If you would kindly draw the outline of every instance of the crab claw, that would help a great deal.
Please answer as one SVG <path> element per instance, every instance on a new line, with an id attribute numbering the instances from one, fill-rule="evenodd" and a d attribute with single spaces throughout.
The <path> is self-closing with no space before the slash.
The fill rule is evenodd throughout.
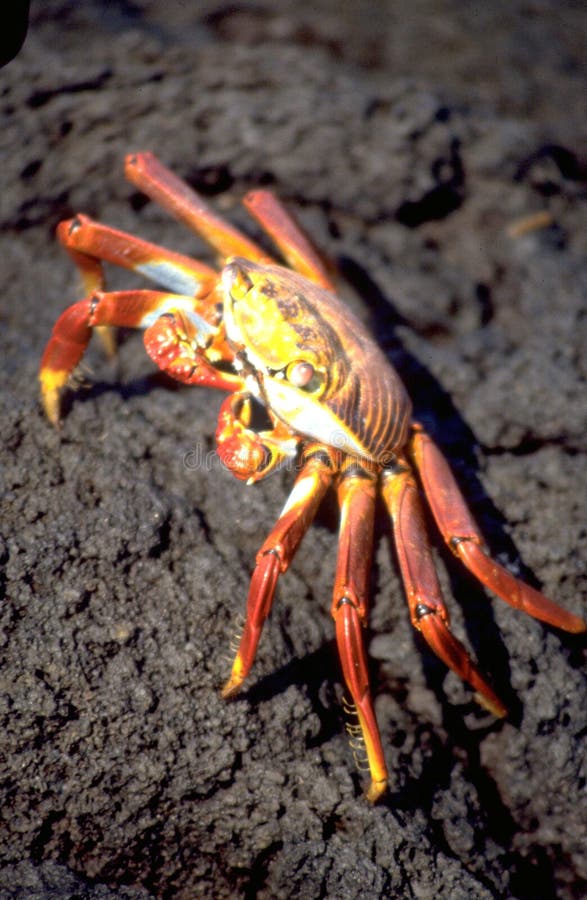
<path id="1" fill-rule="evenodd" d="M 239 479 L 251 484 L 266 477 L 269 473 L 277 469 L 287 460 L 296 457 L 301 439 L 292 435 L 279 421 L 271 431 L 254 431 L 251 426 L 253 399 L 250 394 L 243 392 L 227 397 L 221 406 L 216 434 L 217 452 L 223 464 Z"/>

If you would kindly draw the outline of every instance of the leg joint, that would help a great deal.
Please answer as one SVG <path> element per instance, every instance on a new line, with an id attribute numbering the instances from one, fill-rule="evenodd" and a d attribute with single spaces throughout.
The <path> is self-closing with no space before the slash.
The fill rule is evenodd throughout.
<path id="1" fill-rule="evenodd" d="M 349 605 L 353 607 L 357 612 L 360 612 L 359 608 L 357 604 L 351 597 L 345 594 L 335 603 L 335 610 L 337 611 L 345 605 Z"/>
<path id="2" fill-rule="evenodd" d="M 92 295 L 90 299 L 89 309 L 88 324 L 93 325 L 96 315 L 98 307 L 102 298 L 102 294 L 98 293 Z"/>
<path id="3" fill-rule="evenodd" d="M 420 622 L 424 618 L 429 615 L 437 613 L 437 609 L 434 607 L 422 602 L 418 602 L 414 610 L 414 616 L 416 623 Z"/>
<path id="4" fill-rule="evenodd" d="M 475 545 L 484 553 L 487 554 L 487 549 L 482 540 L 478 535 L 472 534 L 463 534 L 459 535 L 452 535 L 448 540 L 448 545 L 453 554 L 460 558 L 459 547 L 462 545 L 473 543 Z"/>

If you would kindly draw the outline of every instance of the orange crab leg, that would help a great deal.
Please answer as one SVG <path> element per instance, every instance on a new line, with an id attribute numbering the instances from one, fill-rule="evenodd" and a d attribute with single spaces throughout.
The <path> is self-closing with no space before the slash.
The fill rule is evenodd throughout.
<path id="1" fill-rule="evenodd" d="M 256 565 L 251 580 L 247 602 L 246 620 L 230 676 L 222 691 L 222 696 L 226 698 L 232 696 L 238 692 L 253 663 L 264 622 L 268 615 L 273 601 L 278 576 L 287 570 L 303 537 L 314 519 L 320 503 L 334 476 L 338 463 L 336 452 L 326 446 L 310 444 L 304 454 L 304 464 L 290 495 L 275 526 L 257 554 Z"/>
<path id="2" fill-rule="evenodd" d="M 91 293 L 103 287 L 100 261 L 108 262 L 134 271 L 154 281 L 170 291 L 183 295 L 203 296 L 208 293 L 218 277 L 214 269 L 189 257 L 171 251 L 122 231 L 94 221 L 81 214 L 59 224 L 57 231 L 58 237 L 80 270 L 87 292 Z"/>
<path id="3" fill-rule="evenodd" d="M 256 262 L 269 262 L 271 257 L 256 244 L 214 212 L 201 196 L 167 168 L 152 153 L 137 153 L 128 155 L 125 160 L 125 175 L 134 185 L 169 212 L 177 219 L 202 236 L 219 254 L 223 260 L 235 256 L 240 256 Z"/>
<path id="4" fill-rule="evenodd" d="M 44 351 L 39 375 L 44 407 L 48 417 L 53 424 L 59 424 L 60 391 L 66 384 L 73 370 L 79 362 L 89 342 L 93 328 L 101 326 L 118 326 L 150 329 L 165 314 L 176 313 L 183 316 L 183 321 L 193 335 L 199 331 L 203 341 L 215 331 L 197 311 L 198 302 L 191 297 L 184 297 L 166 292 L 146 290 L 131 290 L 106 293 L 99 292 L 72 305 L 62 313 L 55 324 L 51 337 Z M 210 367 L 210 376 L 206 384 L 232 390 L 242 385 L 242 379 L 220 373 Z M 155 345 L 161 356 L 165 347 L 162 339 L 157 338 Z M 167 368 L 171 372 L 172 357 Z M 173 347 L 178 347 L 177 339 Z M 155 358 L 155 351 L 150 354 Z"/>
<path id="5" fill-rule="evenodd" d="M 333 290 L 334 286 L 326 267 L 319 254 L 308 238 L 275 195 L 265 190 L 256 190 L 248 193 L 243 200 L 243 205 L 269 235 L 282 254 L 289 266 L 325 289 Z"/>
<path id="6" fill-rule="evenodd" d="M 367 621 L 367 603 L 371 566 L 374 512 L 377 481 L 375 471 L 368 463 L 347 457 L 338 485 L 338 495 L 341 517 L 339 533 L 339 547 L 331 613 L 335 621 L 337 645 L 344 677 L 358 719 L 367 757 L 371 779 L 367 794 L 368 800 L 375 802 L 387 788 L 388 774 L 375 715 L 369 684 L 367 661 L 363 640 L 363 629 Z"/>
<path id="7" fill-rule="evenodd" d="M 385 470 L 382 477 L 382 492 L 392 520 L 395 544 L 401 572 L 413 626 L 419 631 L 436 654 L 444 663 L 475 689 L 479 702 L 496 716 L 502 717 L 508 714 L 505 706 L 493 690 L 462 644 L 451 631 L 448 611 L 443 601 L 437 575 L 429 546 L 416 483 L 408 467 L 400 463 L 394 470 Z"/>
<path id="8" fill-rule="evenodd" d="M 76 231 L 76 223 L 83 224 L 85 217 L 80 216 L 73 219 L 60 222 L 56 230 L 57 237 L 66 250 L 78 270 L 81 277 L 85 296 L 104 289 L 105 281 L 103 267 L 100 260 L 89 252 L 74 249 L 69 236 Z"/>
<path id="9" fill-rule="evenodd" d="M 431 439 L 419 426 L 414 425 L 411 446 L 411 453 L 419 472 L 427 498 L 440 531 L 446 543 L 455 554 L 482 583 L 508 604 L 527 613 L 535 618 L 572 633 L 581 633 L 587 631 L 587 623 L 580 617 L 565 610 L 535 589 L 514 577 L 503 567 L 488 556 L 483 547 L 483 539 L 466 505 L 447 462 Z"/>
<path id="10" fill-rule="evenodd" d="M 217 273 L 211 268 L 186 256 L 172 252 L 119 230 L 100 224 L 83 215 L 77 215 L 72 219 L 61 222 L 57 229 L 57 236 L 80 272 L 86 295 L 104 290 L 104 276 L 102 260 L 134 271 L 160 284 L 168 290 L 201 298 L 210 292 L 217 280 Z M 112 329 L 107 326 L 96 326 L 100 338 L 109 357 L 115 354 L 115 344 Z"/>

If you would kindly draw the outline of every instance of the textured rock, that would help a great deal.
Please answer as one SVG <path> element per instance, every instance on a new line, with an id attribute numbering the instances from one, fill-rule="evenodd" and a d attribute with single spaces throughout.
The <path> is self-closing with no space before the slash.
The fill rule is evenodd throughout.
<path id="1" fill-rule="evenodd" d="M 336 548 L 334 507 L 327 503 L 278 592 L 246 694 L 228 705 L 217 697 L 257 547 L 279 512 L 291 480 L 286 472 L 248 490 L 224 472 L 212 453 L 219 394 L 176 387 L 154 372 L 137 335 L 124 336 L 115 364 L 92 346 L 84 362 L 92 384 L 73 396 L 60 434 L 49 429 L 38 408 L 36 375 L 40 354 L 59 311 L 78 297 L 73 270 L 53 239 L 56 222 L 79 210 L 187 253 L 200 254 L 201 245 L 123 181 L 122 158 L 129 149 L 150 149 L 242 223 L 237 198 L 251 185 L 272 184 L 347 276 L 342 292 L 375 333 L 411 389 L 417 410 L 446 450 L 495 554 L 569 608 L 584 611 L 587 556 L 585 334 L 584 121 L 569 145 L 571 103 L 561 126 L 547 92 L 531 110 L 541 81 L 518 69 L 523 19 L 492 21 L 503 64 L 493 81 L 489 50 L 471 45 L 459 4 L 444 3 L 444 21 L 421 26 L 436 37 L 434 53 L 412 51 L 414 81 L 398 64 L 375 21 L 334 14 L 326 1 L 305 19 L 290 5 L 262 16 L 245 6 L 230 14 L 208 3 L 197 22 L 188 3 L 161 7 L 145 2 L 119 13 L 95 4 L 47 3 L 36 13 L 23 52 L 3 70 L 1 331 L 2 403 L 1 631 L 0 896 L 13 898 L 280 897 L 579 897 L 585 894 L 584 755 L 585 712 L 582 645 L 488 598 L 437 546 L 455 624 L 513 709 L 511 721 L 497 724 L 476 710 L 469 691 L 437 662 L 412 634 L 381 518 L 373 581 L 372 676 L 393 788 L 380 807 L 367 807 L 346 741 L 329 603 Z M 529 30 L 536 50 L 564 39 L 553 26 L 554 5 L 543 3 Z M 545 56 L 553 90 L 574 97 L 577 71 Z M 512 222 L 544 208 L 552 214 L 552 226 L 514 238 L 507 233 Z M 464 103 L 456 78 L 469 73 L 477 102 Z M 414 48 L 418 20 L 392 21 L 401 32 Z M 519 81 L 507 104 L 501 91 L 509 64 Z M 430 58 L 440 67 L 432 82 Z"/>

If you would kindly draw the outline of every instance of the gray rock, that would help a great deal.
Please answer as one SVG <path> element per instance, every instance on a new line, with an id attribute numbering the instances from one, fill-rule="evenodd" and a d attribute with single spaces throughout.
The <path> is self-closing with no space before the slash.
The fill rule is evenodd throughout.
<path id="1" fill-rule="evenodd" d="M 443 4 L 445 15 L 398 16 L 399 5 L 358 3 L 346 13 L 325 0 L 303 14 L 290 2 L 270 8 L 180 4 L 120 6 L 53 2 L 34 12 L 25 48 L 2 72 L 1 340 L 1 589 L 0 898 L 261 897 L 575 898 L 586 893 L 584 755 L 585 713 L 582 645 L 485 596 L 433 539 L 454 624 L 512 707 L 511 720 L 497 724 L 477 711 L 469 693 L 413 636 L 381 519 L 373 579 L 372 676 L 392 787 L 379 807 L 368 807 L 346 742 L 329 606 L 336 551 L 334 506 L 327 503 L 280 587 L 246 693 L 228 705 L 217 696 L 257 548 L 275 520 L 292 481 L 286 473 L 246 489 L 210 458 L 220 394 L 176 387 L 153 370 L 137 335 L 123 335 L 117 362 L 107 362 L 93 344 L 83 362 L 89 384 L 69 399 L 62 429 L 56 434 L 40 415 L 36 379 L 40 355 L 59 311 L 79 297 L 75 273 L 53 237 L 57 222 L 79 210 L 193 256 L 205 252 L 198 242 L 122 179 L 123 155 L 147 148 L 209 195 L 234 222 L 246 222 L 236 201 L 251 185 L 272 184 L 346 276 L 341 290 L 401 371 L 421 417 L 444 447 L 496 557 L 575 612 L 585 611 L 587 406 L 585 368 L 585 124 L 574 98 L 586 64 L 546 1 L 533 19 L 501 2 L 477 20 L 458 3 Z M 552 225 L 512 238 L 507 227 L 543 208 L 552 214 Z M 570 24 L 580 29 L 580 11 L 569 4 Z M 111 285 L 128 283 L 113 271 Z"/>

